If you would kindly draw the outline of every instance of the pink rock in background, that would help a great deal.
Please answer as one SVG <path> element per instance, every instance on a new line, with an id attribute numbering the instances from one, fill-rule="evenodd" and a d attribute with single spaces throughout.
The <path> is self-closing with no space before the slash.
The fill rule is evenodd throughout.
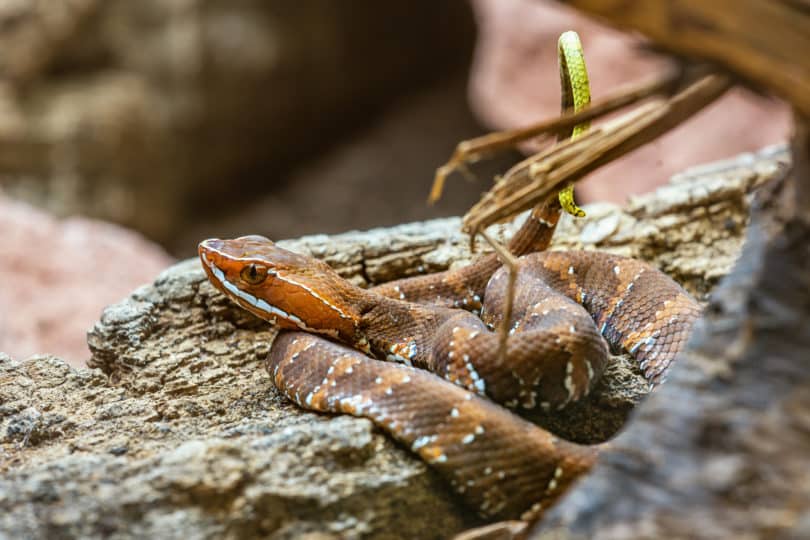
<path id="1" fill-rule="evenodd" d="M 83 365 L 89 354 L 86 342 L 86 332 L 98 318 L 106 305 L 119 301 L 139 285 L 153 280 L 158 273 L 174 261 L 162 249 L 133 232 L 112 224 L 81 218 L 58 219 L 25 204 L 13 201 L 0 194 L 0 350 L 18 359 L 38 353 L 54 354 L 76 365 Z"/>
<path id="2" fill-rule="evenodd" d="M 555 3 L 538 0 L 472 0 L 479 26 L 479 36 L 471 78 L 470 91 L 472 107 L 482 120 L 495 129 L 513 128 L 556 115 L 559 110 L 559 77 L 556 45 L 559 34 L 568 29 L 577 30 L 583 42 L 594 98 L 607 93 L 617 86 L 650 76 L 665 65 L 663 60 L 638 49 L 640 39 L 599 24 Z M 719 159 L 781 141 L 787 138 L 789 113 L 786 105 L 736 89 L 684 125 L 621 160 L 594 173 L 578 185 L 578 199 L 582 201 L 602 200 L 623 202 L 629 194 L 641 193 L 668 180 L 671 175 L 689 166 Z"/>

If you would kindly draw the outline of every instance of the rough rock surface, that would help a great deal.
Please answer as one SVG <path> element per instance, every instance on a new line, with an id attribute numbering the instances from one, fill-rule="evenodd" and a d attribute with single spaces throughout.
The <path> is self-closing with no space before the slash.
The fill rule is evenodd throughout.
<path id="1" fill-rule="evenodd" d="M 792 141 L 793 169 L 757 196 L 742 253 L 733 270 L 713 292 L 703 317 L 697 324 L 684 354 L 670 372 L 668 384 L 641 406 L 627 430 L 614 440 L 595 468 L 546 517 L 529 538 L 551 540 L 693 539 L 760 538 L 794 540 L 810 538 L 810 385 L 807 360 L 810 347 L 810 243 L 810 126 L 797 117 L 796 135 Z"/>
<path id="2" fill-rule="evenodd" d="M 112 224 L 81 218 L 57 219 L 24 203 L 14 201 L 0 194 L 0 327 L 0 350 L 16 358 L 24 358 L 33 354 L 46 352 L 57 355 L 73 365 L 83 365 L 90 353 L 87 347 L 86 334 L 105 306 L 119 299 L 134 288 L 150 280 L 173 260 L 164 251 L 135 233 Z"/>
<path id="3" fill-rule="evenodd" d="M 443 538 L 477 523 L 424 464 L 386 439 L 364 419 L 326 417 L 301 411 L 278 397 L 261 365 L 274 333 L 265 324 L 236 308 L 210 286 L 194 259 L 169 268 L 151 285 L 140 288 L 122 302 L 107 309 L 89 337 L 92 369 L 75 370 L 54 357 L 34 357 L 19 363 L 0 357 L 0 533 L 13 537 L 126 537 L 158 534 L 162 537 L 298 537 Z M 731 266 L 740 247 L 751 189 L 773 175 L 785 153 L 771 150 L 766 157 L 751 157 L 682 176 L 677 182 L 633 203 L 627 208 L 591 208 L 587 220 L 562 227 L 555 248 L 578 245 L 643 256 L 666 270 L 701 298 Z M 349 279 L 368 284 L 442 267 L 465 258 L 467 239 L 457 233 L 458 220 L 443 220 L 333 237 L 309 237 L 287 245 L 323 258 Z M 587 438 L 604 431 L 642 394 L 633 371 L 619 367 L 590 401 L 552 423 L 581 422 L 564 428 L 575 437 Z M 598 420 L 612 408 L 615 416 Z M 618 382 L 629 381 L 629 390 Z"/>

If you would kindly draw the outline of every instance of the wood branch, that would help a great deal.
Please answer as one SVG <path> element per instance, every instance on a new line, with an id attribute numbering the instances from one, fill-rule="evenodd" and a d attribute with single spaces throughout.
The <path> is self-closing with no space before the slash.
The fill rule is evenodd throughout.
<path id="1" fill-rule="evenodd" d="M 789 199 L 783 203 L 792 207 L 795 203 L 795 208 L 791 212 L 810 223 L 810 116 L 803 116 L 795 114 L 794 135 L 792 145 L 797 181 L 795 185 L 795 196 L 793 205 Z"/>
<path id="2" fill-rule="evenodd" d="M 810 4 L 802 0 L 562 0 L 561 2 L 604 19 L 617 26 L 642 32 L 658 45 L 684 56 L 717 63 L 731 72 L 770 90 L 795 106 L 806 116 L 810 116 L 810 54 Z"/>
<path id="3" fill-rule="evenodd" d="M 464 230 L 473 235 L 486 226 L 503 220 L 544 200 L 549 194 L 570 182 L 576 182 L 590 172 L 653 140 L 686 120 L 723 94 L 730 86 L 730 81 L 723 76 L 711 75 L 699 80 L 670 99 L 646 104 L 610 123 L 592 129 L 580 137 L 559 144 L 516 165 L 468 212 L 464 219 Z"/>
<path id="4" fill-rule="evenodd" d="M 490 156 L 508 149 L 513 149 L 518 143 L 541 136 L 548 137 L 570 131 L 577 124 L 590 121 L 612 113 L 650 97 L 663 94 L 671 95 L 679 88 L 679 84 L 699 78 L 698 74 L 705 75 L 705 69 L 691 70 L 689 76 L 679 69 L 655 77 L 650 80 L 634 83 L 586 106 L 580 112 L 567 112 L 561 116 L 516 129 L 486 134 L 482 136 L 460 142 L 448 161 L 437 169 L 428 202 L 435 203 L 441 196 L 446 178 L 454 171 L 463 169 L 466 164 L 475 162 L 486 156 Z"/>

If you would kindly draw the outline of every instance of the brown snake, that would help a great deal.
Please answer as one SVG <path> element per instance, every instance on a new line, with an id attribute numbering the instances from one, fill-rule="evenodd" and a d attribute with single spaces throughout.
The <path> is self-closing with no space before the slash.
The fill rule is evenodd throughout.
<path id="1" fill-rule="evenodd" d="M 520 258 L 515 303 L 504 364 L 499 362 L 497 326 L 502 312 L 506 280 L 494 254 L 481 257 L 477 262 L 457 270 L 397 281 L 367 291 L 350 284 L 319 260 L 284 250 L 265 238 L 250 236 L 231 240 L 208 239 L 199 245 L 199 255 L 211 282 L 240 306 L 285 330 L 273 343 L 267 365 L 277 388 L 299 406 L 320 412 L 345 413 L 366 417 L 415 452 L 450 481 L 456 491 L 485 517 L 535 519 L 576 479 L 594 463 L 596 449 L 563 441 L 491 401 L 497 401 L 511 408 L 559 408 L 586 395 L 604 370 L 609 346 L 631 352 L 648 381 L 656 383 L 682 347 L 701 308 L 676 282 L 646 263 L 605 253 L 572 251 L 531 253 Z M 508 247 L 517 255 L 546 247 L 559 215 L 559 204 L 553 198 L 534 210 Z M 481 311 L 481 318 L 459 307 Z M 368 356 L 397 362 L 382 362 Z"/>
<path id="2" fill-rule="evenodd" d="M 457 270 L 402 280 L 364 291 L 341 278 L 323 262 L 282 249 L 264 237 L 251 236 L 230 240 L 209 239 L 199 244 L 199 256 L 213 285 L 247 310 L 285 330 L 275 340 L 266 364 L 278 389 L 299 406 L 320 412 L 345 413 L 366 417 L 416 453 L 449 480 L 455 490 L 484 517 L 536 519 L 595 461 L 596 449 L 567 442 L 513 414 L 493 400 L 513 409 L 558 409 L 588 394 L 606 367 L 609 347 L 629 351 L 650 383 L 657 383 L 682 347 L 701 308 L 669 277 L 643 262 L 598 252 L 545 252 L 561 213 L 560 200 L 572 214 L 577 209 L 568 186 L 559 199 L 556 193 L 534 209 L 508 246 L 519 259 L 514 301 L 505 353 L 501 355 L 499 336 L 490 329 L 501 326 L 507 289 L 506 273 L 495 254 L 481 256 L 475 263 Z M 565 33 L 560 43 L 564 109 L 576 106 L 572 99 L 590 94 L 577 36 Z"/>

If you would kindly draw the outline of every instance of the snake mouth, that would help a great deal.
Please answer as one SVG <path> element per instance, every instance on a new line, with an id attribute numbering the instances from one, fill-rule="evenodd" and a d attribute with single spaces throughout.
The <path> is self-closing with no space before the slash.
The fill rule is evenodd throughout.
<path id="1" fill-rule="evenodd" d="M 223 240 L 216 238 L 204 240 L 198 244 L 198 254 L 200 259 L 203 264 L 204 269 L 208 270 L 213 268 L 216 266 L 212 254 L 217 253 L 221 256 L 225 254 L 222 252 Z"/>
<path id="2" fill-rule="evenodd" d="M 224 242 L 219 239 L 208 239 L 199 243 L 198 248 L 198 253 L 202 266 L 210 281 L 215 287 L 228 296 L 236 300 L 230 289 L 236 287 L 232 284 L 230 284 L 224 270 L 216 263 L 227 256 L 220 250 Z M 247 309 L 249 306 L 244 306 L 242 302 L 237 302 Z"/>

